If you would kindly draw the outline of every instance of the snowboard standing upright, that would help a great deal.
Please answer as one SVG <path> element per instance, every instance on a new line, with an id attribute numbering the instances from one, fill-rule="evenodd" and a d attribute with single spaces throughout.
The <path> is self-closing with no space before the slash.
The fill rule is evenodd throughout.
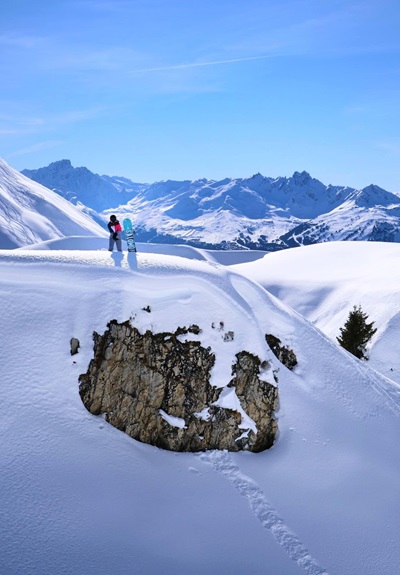
<path id="1" fill-rule="evenodd" d="M 131 220 L 129 218 L 125 218 L 123 221 L 123 227 L 125 234 L 127 243 L 128 251 L 129 252 L 136 252 L 136 246 L 134 238 L 134 231 Z"/>

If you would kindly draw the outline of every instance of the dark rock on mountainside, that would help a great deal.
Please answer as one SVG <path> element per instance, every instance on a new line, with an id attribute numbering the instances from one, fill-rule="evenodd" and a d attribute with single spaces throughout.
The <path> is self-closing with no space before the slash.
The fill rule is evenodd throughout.
<path id="1" fill-rule="evenodd" d="M 282 364 L 286 367 L 291 370 L 298 364 L 297 359 L 295 353 L 290 349 L 286 346 L 282 345 L 281 340 L 275 336 L 271 334 L 266 334 L 265 338 L 271 350 Z"/>
<path id="2" fill-rule="evenodd" d="M 272 446 L 278 428 L 273 416 L 278 400 L 278 389 L 273 385 L 260 379 L 260 359 L 246 351 L 238 353 L 236 362 L 227 378 L 229 382 L 223 393 L 230 392 L 234 387 L 243 410 L 255 422 L 256 432 L 246 426 L 241 412 L 217 405 L 222 389 L 210 385 L 210 373 L 216 359 L 211 349 L 202 347 L 198 341 L 182 341 L 181 334 L 200 333 L 198 326 L 180 328 L 174 333 L 153 333 L 149 330 L 142 334 L 128 322 L 120 323 L 112 320 L 103 336 L 94 332 L 94 356 L 86 373 L 80 376 L 80 395 L 85 406 L 93 415 L 101 415 L 111 424 L 139 441 L 174 451 L 200 451 L 215 449 L 262 451 Z"/>

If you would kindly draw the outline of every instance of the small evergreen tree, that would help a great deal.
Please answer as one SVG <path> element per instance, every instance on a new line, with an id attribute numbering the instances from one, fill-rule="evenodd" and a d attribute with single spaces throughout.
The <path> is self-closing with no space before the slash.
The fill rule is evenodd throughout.
<path id="1" fill-rule="evenodd" d="M 367 343 L 368 343 L 377 330 L 373 326 L 375 322 L 367 323 L 368 316 L 360 306 L 354 306 L 352 311 L 350 311 L 349 316 L 343 328 L 340 328 L 341 335 L 337 339 L 338 343 L 344 348 L 355 356 L 360 359 L 368 359 L 365 353 Z"/>

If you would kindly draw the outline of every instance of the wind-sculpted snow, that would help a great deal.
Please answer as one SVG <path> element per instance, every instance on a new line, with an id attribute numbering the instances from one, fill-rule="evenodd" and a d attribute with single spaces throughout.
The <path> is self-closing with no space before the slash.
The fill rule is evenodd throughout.
<path id="1" fill-rule="evenodd" d="M 2 517 L 0 524 L 1 572 L 22 575 L 47 575 L 74 573 L 89 575 L 130 574 L 202 575 L 206 573 L 308 575 L 397 575 L 400 556 L 398 521 L 400 514 L 399 387 L 337 346 L 314 325 L 251 279 L 213 261 L 158 253 L 112 254 L 105 251 L 45 250 L 5 250 L 0 252 L 0 332 L 4 335 L 0 355 L 3 372 L 1 388 L 2 405 L 0 455 L 2 463 L 0 502 Z M 273 448 L 261 454 L 212 452 L 201 455 L 168 452 L 137 442 L 86 411 L 78 394 L 78 376 L 86 371 L 93 354 L 92 332 L 104 333 L 109 320 L 131 321 L 138 331 L 160 333 L 195 324 L 203 331 L 185 335 L 213 350 L 217 358 L 211 376 L 213 385 L 225 386 L 237 353 L 244 349 L 266 360 L 264 377 L 276 377 L 279 390 L 278 438 Z M 326 253 L 315 259 L 282 260 L 279 269 L 277 257 L 300 253 L 302 249 L 270 254 L 245 266 L 260 266 L 276 296 L 303 304 L 303 310 L 314 308 L 330 323 L 325 297 L 331 295 L 350 278 L 365 296 L 367 289 L 356 270 L 375 260 L 375 243 L 364 254 L 341 251 L 338 245 L 328 244 L 331 250 L 338 249 L 337 259 L 325 262 Z M 273 334 L 295 352 L 298 363 L 292 372 L 285 368 L 267 346 L 265 334 Z M 382 316 L 396 339 L 398 298 L 381 296 L 382 308 L 375 307 L 371 313 L 389 306 L 392 312 Z M 386 283 L 378 265 L 363 276 L 371 295 Z M 397 269 L 398 252 L 388 251 L 379 255 L 383 266 Z M 318 277 L 311 300 L 299 289 Z M 79 353 L 70 356 L 70 338 L 79 339 Z M 348 290 L 349 302 L 356 292 Z M 229 330 L 234 338 L 223 338 Z M 335 280 L 330 293 L 327 284 Z"/>

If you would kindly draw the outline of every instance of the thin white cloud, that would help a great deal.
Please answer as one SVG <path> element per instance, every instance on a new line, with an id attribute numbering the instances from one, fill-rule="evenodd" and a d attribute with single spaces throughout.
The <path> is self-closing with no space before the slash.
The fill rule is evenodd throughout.
<path id="1" fill-rule="evenodd" d="M 203 67 L 219 65 L 242 62 L 258 60 L 263 60 L 268 59 L 272 56 L 268 55 L 259 55 L 261 56 L 244 57 L 219 60 L 203 62 L 197 62 L 171 65 L 147 68 L 143 68 L 130 71 L 130 74 L 148 73 L 155 72 L 185 69 Z"/>
<path id="2" fill-rule="evenodd" d="M 60 140 L 46 140 L 48 141 L 39 142 L 30 146 L 28 146 L 5 155 L 6 159 L 12 158 L 29 154 L 39 152 L 45 150 L 52 149 L 59 146 L 63 144 L 64 142 Z"/>
<path id="3" fill-rule="evenodd" d="M 0 129 L 0 135 L 10 135 L 19 134 L 20 132 L 18 130 L 12 129 Z"/>
<path id="4" fill-rule="evenodd" d="M 53 131 L 55 127 L 82 122 L 95 118 L 105 112 L 106 108 L 101 106 L 82 110 L 72 110 L 41 117 L 8 116 L 4 114 L 0 115 L 0 121 L 5 125 L 0 128 L 0 135 L 22 135 Z"/>
<path id="5" fill-rule="evenodd" d="M 105 108 L 100 106 L 89 109 L 81 110 L 76 110 L 70 111 L 63 113 L 50 117 L 45 121 L 48 123 L 53 123 L 58 125 L 74 123 L 88 120 L 97 117 L 102 114 L 105 110 Z"/>

